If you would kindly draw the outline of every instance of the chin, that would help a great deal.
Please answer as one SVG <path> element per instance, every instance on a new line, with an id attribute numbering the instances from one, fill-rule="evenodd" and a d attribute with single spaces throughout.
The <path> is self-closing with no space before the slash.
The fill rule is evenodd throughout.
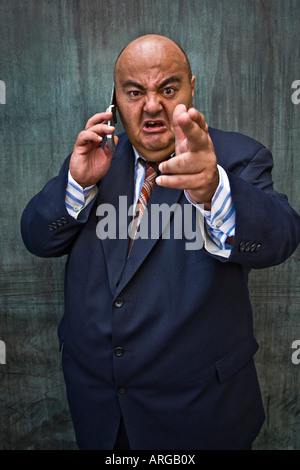
<path id="1" fill-rule="evenodd" d="M 166 148 L 162 149 L 155 149 L 140 151 L 141 155 L 143 155 L 148 161 L 153 162 L 161 162 L 167 159 L 174 151 L 174 150 Z"/>
<path id="2" fill-rule="evenodd" d="M 149 160 L 150 161 L 161 161 L 165 158 L 166 158 L 174 152 L 175 148 L 175 144 L 173 141 L 172 143 L 168 142 L 169 143 L 157 145 L 158 144 L 156 144 L 144 146 L 139 146 L 140 150 L 140 152 L 143 156 L 145 154 Z"/>

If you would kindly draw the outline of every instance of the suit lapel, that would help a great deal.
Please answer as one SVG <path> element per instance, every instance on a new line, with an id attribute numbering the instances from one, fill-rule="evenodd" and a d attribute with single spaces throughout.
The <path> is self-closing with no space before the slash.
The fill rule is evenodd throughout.
<path id="1" fill-rule="evenodd" d="M 147 208 L 148 218 L 144 213 L 141 224 L 141 232 L 143 229 L 143 223 L 145 223 L 145 219 L 148 219 L 148 238 L 144 239 L 138 238 L 134 241 L 129 258 L 128 257 L 120 283 L 117 289 L 116 296 L 121 291 L 134 275 L 153 248 L 169 223 L 173 215 L 172 211 L 167 217 L 163 217 L 159 224 L 156 224 L 157 228 L 157 232 L 153 238 L 151 236 L 151 216 L 154 210 L 154 208 L 157 209 L 159 205 L 166 204 L 168 208 L 177 203 L 184 192 L 180 190 L 167 188 L 156 186 L 150 198 Z"/>
<path id="2" fill-rule="evenodd" d="M 101 237 L 102 244 L 108 272 L 108 280 L 113 294 L 121 277 L 126 261 L 128 245 L 128 234 L 127 229 L 130 222 L 128 215 L 128 210 L 133 201 L 134 181 L 134 155 L 132 147 L 127 138 L 121 136 L 115 152 L 109 171 L 100 183 L 97 204 L 98 224 L 106 219 L 116 233 L 105 238 Z M 109 216 L 105 210 L 109 211 Z"/>

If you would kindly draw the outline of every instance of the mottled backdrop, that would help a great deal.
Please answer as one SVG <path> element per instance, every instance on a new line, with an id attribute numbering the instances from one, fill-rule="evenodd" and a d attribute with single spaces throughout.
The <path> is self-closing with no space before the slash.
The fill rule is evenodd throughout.
<path id="1" fill-rule="evenodd" d="M 63 312 L 63 275 L 64 259 L 43 260 L 34 257 L 25 250 L 20 237 L 19 222 L 22 211 L 29 199 L 58 171 L 63 160 L 72 149 L 77 134 L 91 115 L 106 108 L 110 95 L 114 62 L 121 48 L 138 35 L 151 32 L 167 35 L 181 44 L 188 53 L 197 82 L 195 105 L 205 114 L 210 125 L 227 130 L 236 130 L 254 137 L 272 150 L 275 162 L 274 178 L 276 189 L 287 194 L 294 208 L 300 212 L 300 139 L 299 126 L 300 106 L 292 102 L 292 83 L 300 78 L 299 32 L 300 28 L 299 0 L 0 0 L 0 78 L 1 82 L 0 117 L 1 204 L 0 269 L 0 339 L 6 344 L 6 364 L 0 364 L 0 449 L 76 449 L 70 417 L 66 401 L 57 342 L 56 329 Z M 255 330 L 260 346 L 256 360 L 267 416 L 262 432 L 255 442 L 255 449 L 300 449 L 300 365 L 292 363 L 292 343 L 300 338 L 299 248 L 292 258 L 279 267 L 253 272 L 250 281 L 255 321 Z"/>

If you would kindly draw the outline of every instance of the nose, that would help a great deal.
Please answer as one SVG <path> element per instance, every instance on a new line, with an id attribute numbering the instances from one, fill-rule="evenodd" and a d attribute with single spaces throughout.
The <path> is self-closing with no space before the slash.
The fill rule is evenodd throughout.
<path id="1" fill-rule="evenodd" d="M 154 115 L 158 113 L 162 110 L 162 105 L 159 94 L 154 93 L 149 93 L 145 96 L 144 111 L 151 115 Z"/>

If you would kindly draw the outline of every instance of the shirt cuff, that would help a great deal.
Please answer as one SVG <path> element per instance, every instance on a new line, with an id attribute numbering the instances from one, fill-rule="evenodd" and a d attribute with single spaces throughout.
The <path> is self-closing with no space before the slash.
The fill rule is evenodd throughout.
<path id="1" fill-rule="evenodd" d="M 68 183 L 66 189 L 66 193 L 65 202 L 66 208 L 69 214 L 76 219 L 83 208 L 87 206 L 90 201 L 94 198 L 98 190 L 96 185 L 93 185 L 84 189 L 75 181 L 69 170 L 68 175 Z"/>
<path id="2" fill-rule="evenodd" d="M 235 209 L 232 200 L 229 180 L 225 170 L 220 166 L 218 164 L 219 178 L 219 184 L 215 193 L 212 199 L 211 207 L 211 211 L 205 211 L 202 204 L 198 204 L 189 197 L 187 191 L 185 191 L 185 195 L 189 202 L 192 204 L 201 212 L 205 219 L 206 231 L 202 234 L 204 238 L 204 245 L 207 250 L 213 254 L 217 254 L 224 257 L 229 257 L 232 247 L 232 246 L 226 244 L 227 238 L 235 235 Z M 214 244 L 212 245 L 211 240 Z M 207 236 L 208 233 L 209 239 Z"/>

